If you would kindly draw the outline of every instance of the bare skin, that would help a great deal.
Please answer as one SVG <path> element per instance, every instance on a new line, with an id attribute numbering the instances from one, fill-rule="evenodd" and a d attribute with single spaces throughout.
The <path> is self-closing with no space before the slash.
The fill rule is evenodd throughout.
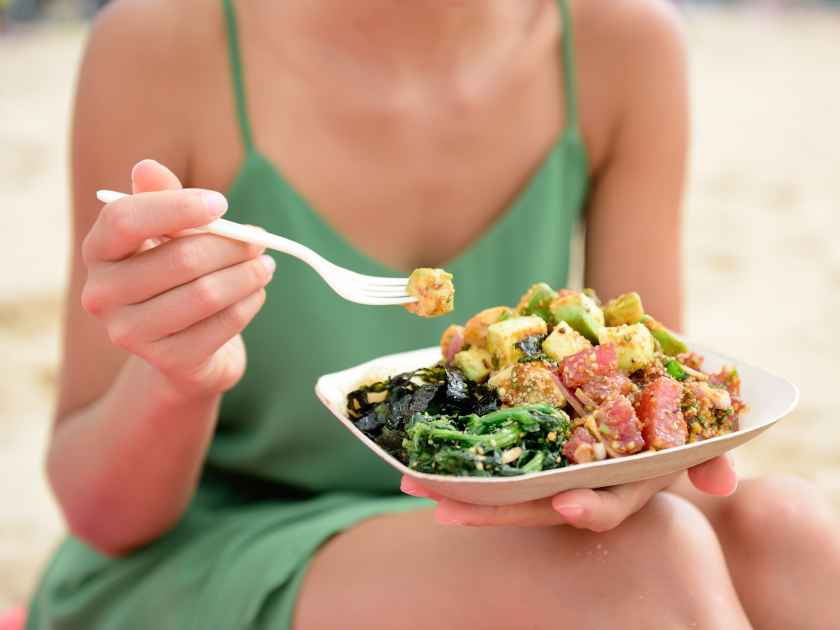
<path id="1" fill-rule="evenodd" d="M 159 536 L 176 522 L 190 498 L 214 427 L 220 395 L 238 381 L 246 366 L 240 332 L 260 308 L 272 271 L 258 250 L 206 235 L 164 240 L 160 238 L 208 221 L 220 211 L 195 191 L 179 191 L 181 184 L 224 191 L 234 179 L 243 159 L 232 98 L 221 11 L 216 3 L 124 0 L 107 9 L 95 29 L 81 74 L 73 131 L 74 248 L 60 398 L 47 467 L 50 480 L 73 533 L 107 554 L 122 554 Z M 446 263 L 491 225 L 534 170 L 564 127 L 559 15 L 550 0 L 480 2 L 287 0 L 238 4 L 252 120 L 260 148 L 335 229 L 361 250 L 396 269 L 409 270 L 421 262 Z M 334 577 L 367 566 L 386 524 L 417 543 L 398 546 L 405 566 L 420 566 L 432 552 L 438 561 L 426 572 L 401 573 L 397 566 L 390 577 L 422 601 L 441 601 L 437 578 L 469 569 L 455 551 L 469 541 L 475 558 L 492 559 L 511 530 L 491 526 L 539 526 L 522 538 L 523 567 L 537 562 L 546 578 L 556 577 L 550 566 L 575 565 L 574 551 L 600 531 L 616 556 L 632 559 L 633 575 L 650 578 L 652 590 L 671 588 L 671 600 L 635 603 L 639 621 L 663 618 L 676 627 L 750 627 L 739 605 L 759 628 L 764 614 L 795 615 L 797 628 L 821 627 L 814 604 L 772 610 L 781 583 L 767 582 L 762 602 L 742 584 L 752 565 L 734 550 L 728 519 L 711 517 L 717 536 L 699 514 L 680 500 L 656 496 L 675 480 L 667 478 L 598 493 L 569 493 L 517 510 L 486 512 L 464 505 L 439 505 L 441 519 L 488 526 L 480 531 L 433 526 L 428 512 L 371 520 L 338 537 L 319 554 L 304 586 L 297 628 L 330 627 L 322 613 L 370 627 L 404 617 L 405 600 L 384 600 L 357 581 L 358 598 L 332 599 Z M 647 308 L 676 327 L 680 324 L 679 219 L 688 129 L 682 42 L 666 6 L 643 0 L 573 3 L 582 128 L 593 184 L 587 215 L 587 283 L 607 296 L 632 288 L 644 294 Z M 588 593 L 624 591 L 633 578 L 616 571 L 588 573 L 587 587 L 557 586 L 590 612 L 587 623 L 601 628 L 617 614 Z M 735 489 L 731 466 L 721 459 L 693 471 L 694 486 L 723 495 Z M 707 569 L 709 579 L 697 584 L 691 562 L 669 562 L 656 552 L 669 536 Z M 797 527 L 826 533 L 833 516 L 817 522 L 804 517 L 779 524 L 777 534 L 797 542 Z M 131 170 L 134 197 L 102 208 L 93 199 L 96 188 L 122 189 Z M 823 558 L 812 549 L 793 545 L 803 574 Z M 670 526 L 676 518 L 689 523 L 691 536 L 680 538 Z M 461 219 L 443 233 L 436 229 L 457 209 Z M 541 611 L 557 611 L 559 601 L 544 593 Z M 695 595 L 695 606 L 676 597 L 688 587 Z M 488 600 L 508 582 L 488 583 Z M 777 560 L 786 551 L 767 546 L 765 552 Z M 744 530 L 758 539 L 772 527 Z M 133 166 L 150 154 L 170 168 L 148 161 Z"/>
<path id="2" fill-rule="evenodd" d="M 651 499 L 645 510 L 627 519 L 621 528 L 603 534 L 558 527 L 535 528 L 524 533 L 514 526 L 473 529 L 437 526 L 429 511 L 378 518 L 367 522 L 328 543 L 315 559 L 305 580 L 295 622 L 295 628 L 393 629 L 476 628 L 487 630 L 581 628 L 619 628 L 631 630 L 703 628 L 740 630 L 751 627 L 732 587 L 719 546 L 705 518 L 687 502 L 665 493 Z M 686 549 L 686 555 L 661 553 L 664 548 Z M 364 562 L 358 562 L 363 548 Z"/>
<path id="3" fill-rule="evenodd" d="M 743 480 L 733 496 L 725 499 L 702 494 L 682 479 L 673 490 L 692 502 L 703 511 L 714 528 L 725 552 L 727 565 L 740 599 L 755 627 L 764 630 L 785 630 L 789 628 L 831 628 L 837 624 L 837 612 L 834 600 L 840 586 L 840 538 L 837 534 L 838 520 L 830 504 L 814 485 L 796 477 L 774 476 L 768 478 Z"/>

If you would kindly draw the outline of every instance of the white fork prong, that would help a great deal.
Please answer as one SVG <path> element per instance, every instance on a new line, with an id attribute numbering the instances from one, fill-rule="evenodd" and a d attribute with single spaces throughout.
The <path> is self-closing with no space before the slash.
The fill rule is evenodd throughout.
<path id="1" fill-rule="evenodd" d="M 366 286 L 372 286 L 395 287 L 406 288 L 408 281 L 408 277 L 383 277 L 369 276 L 350 271 L 333 264 L 332 266 L 335 270 L 350 279 L 354 279 L 362 283 Z"/>
<path id="2" fill-rule="evenodd" d="M 417 301 L 416 297 L 403 294 L 398 294 L 386 295 L 369 292 L 363 287 L 344 282 L 336 282 L 334 277 L 329 279 L 325 278 L 330 286 L 340 295 L 348 300 L 363 304 L 372 305 L 396 305 L 405 304 Z"/>
<path id="3" fill-rule="evenodd" d="M 373 296 L 342 296 L 349 300 L 350 300 L 360 304 L 371 305 L 380 305 L 384 306 L 389 305 L 403 305 L 417 301 L 417 298 L 413 297 L 399 298 L 384 298 Z"/>
<path id="4" fill-rule="evenodd" d="M 389 296 L 392 297 L 409 297 L 404 287 L 391 287 L 363 286 L 359 286 L 358 289 L 363 292 L 377 295 L 385 297 Z"/>

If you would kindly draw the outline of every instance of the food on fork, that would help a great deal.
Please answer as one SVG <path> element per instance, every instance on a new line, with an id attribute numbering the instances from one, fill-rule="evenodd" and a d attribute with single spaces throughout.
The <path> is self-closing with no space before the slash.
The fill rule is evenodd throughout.
<path id="1" fill-rule="evenodd" d="M 452 311 L 454 307 L 454 287 L 451 274 L 441 269 L 425 268 L 417 268 L 410 274 L 407 285 L 407 294 L 417 297 L 417 301 L 403 305 L 407 310 L 421 317 L 436 317 Z"/>
<path id="2" fill-rule="evenodd" d="M 466 476 L 511 476 L 674 447 L 737 431 L 746 406 L 740 398 L 740 380 L 734 368 L 726 367 L 714 374 L 702 371 L 703 357 L 691 352 L 677 335 L 644 311 L 640 295 L 627 292 L 603 306 L 594 291 L 554 290 L 545 283 L 536 283 L 523 296 L 515 308 L 500 306 L 484 309 L 462 325 L 453 324 L 445 330 L 440 341 L 442 359 L 438 364 L 361 386 L 347 396 L 347 413 L 358 429 L 399 460 L 419 472 Z M 430 301 L 416 304 L 426 314 L 446 303 L 444 285 L 452 279 L 445 271 L 428 269 L 412 273 L 417 293 Z"/>

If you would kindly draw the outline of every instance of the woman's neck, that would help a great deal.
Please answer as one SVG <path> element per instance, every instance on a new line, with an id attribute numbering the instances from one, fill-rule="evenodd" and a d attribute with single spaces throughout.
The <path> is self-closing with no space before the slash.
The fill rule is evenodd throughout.
<path id="1" fill-rule="evenodd" d="M 522 40 L 550 0 L 286 0 L 262 6 L 273 13 L 270 23 L 284 24 L 283 33 L 292 33 L 296 43 L 313 55 L 315 45 L 324 53 L 346 56 L 366 66 L 373 65 L 386 72 L 400 75 L 448 68 L 454 72 L 496 52 L 501 53 Z"/>

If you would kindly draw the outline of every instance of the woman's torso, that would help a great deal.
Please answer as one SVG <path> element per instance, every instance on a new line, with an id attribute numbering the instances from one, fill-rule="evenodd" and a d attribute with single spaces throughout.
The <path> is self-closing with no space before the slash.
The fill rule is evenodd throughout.
<path id="1" fill-rule="evenodd" d="M 282 256 L 263 311 L 244 333 L 250 362 L 244 379 L 224 398 L 218 430 L 208 458 L 210 468 L 250 474 L 307 490 L 393 491 L 396 475 L 359 445 L 318 403 L 312 391 L 316 377 L 380 355 L 434 344 L 446 325 L 494 304 L 511 303 L 535 280 L 563 286 L 567 277 L 569 245 L 586 194 L 588 165 L 577 122 L 576 85 L 569 32 L 562 33 L 562 11 L 550 11 L 524 28 L 515 48 L 499 65 L 497 76 L 475 86 L 429 81 L 397 88 L 359 73 L 350 86 L 341 77 L 301 66 L 293 50 L 268 37 L 256 11 L 227 4 L 229 20 L 220 26 L 239 36 L 241 56 L 232 56 L 233 80 L 227 63 L 217 70 L 231 95 L 242 78 L 237 95 L 228 114 L 242 152 L 194 151 L 189 174 L 198 185 L 216 182 L 228 193 L 233 220 L 257 224 L 308 245 L 342 266 L 377 275 L 400 275 L 414 266 L 444 264 L 456 277 L 456 311 L 446 318 L 422 321 L 399 308 L 364 307 L 341 301 L 303 263 Z M 224 139 L 228 122 L 218 125 L 217 134 Z M 212 118 L 205 111 L 195 125 Z"/>

